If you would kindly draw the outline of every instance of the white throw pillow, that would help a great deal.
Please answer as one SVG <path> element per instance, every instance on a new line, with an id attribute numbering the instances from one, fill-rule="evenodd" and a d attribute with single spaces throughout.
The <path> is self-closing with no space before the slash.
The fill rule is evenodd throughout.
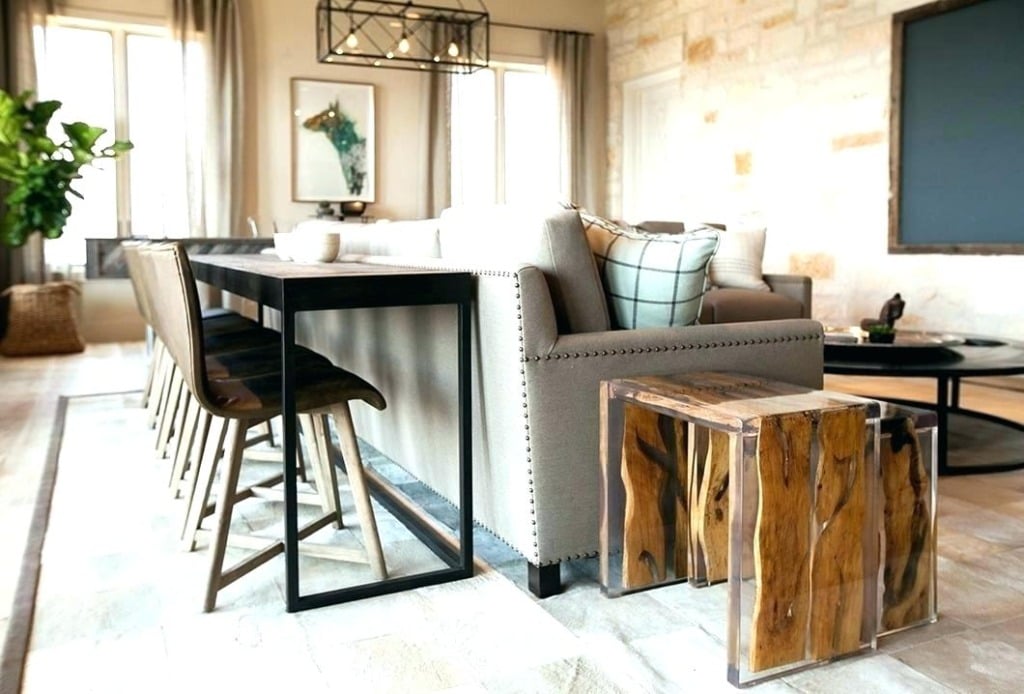
<path id="1" fill-rule="evenodd" d="M 762 265 L 766 233 L 765 228 L 747 230 L 731 229 L 720 234 L 719 247 L 710 264 L 709 276 L 712 286 L 719 287 L 770 291 L 770 287 L 763 280 Z"/>
<path id="2" fill-rule="evenodd" d="M 627 329 L 692 325 L 696 323 L 707 284 L 708 263 L 718 244 L 719 232 L 713 228 L 675 234 L 658 234 L 623 228 L 610 221 L 582 212 L 581 217 L 604 286 L 615 327 Z"/>

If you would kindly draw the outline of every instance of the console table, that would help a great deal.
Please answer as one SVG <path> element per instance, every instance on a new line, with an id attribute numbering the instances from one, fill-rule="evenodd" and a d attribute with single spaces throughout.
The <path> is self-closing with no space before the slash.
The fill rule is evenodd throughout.
<path id="1" fill-rule="evenodd" d="M 470 273 L 341 262 L 329 263 L 294 263 L 266 255 L 196 255 L 191 260 L 196 279 L 278 310 L 281 321 L 285 527 L 286 603 L 290 612 L 470 577 L 473 572 L 470 352 L 472 284 Z M 454 303 L 458 309 L 458 352 L 457 356 L 459 413 L 459 461 L 460 484 L 459 501 L 459 540 L 455 548 L 449 538 L 428 523 L 370 467 L 366 472 L 374 497 L 447 563 L 449 568 L 300 596 L 299 584 L 296 452 L 297 443 L 294 352 L 296 314 L 303 311 Z"/>
<path id="2" fill-rule="evenodd" d="M 697 584 L 729 580 L 728 679 L 733 685 L 746 685 L 876 646 L 879 542 L 879 403 L 854 396 L 808 389 L 741 374 L 689 373 L 672 376 L 628 378 L 602 382 L 601 421 L 602 514 L 600 571 L 602 588 L 611 596 L 688 577 Z"/>

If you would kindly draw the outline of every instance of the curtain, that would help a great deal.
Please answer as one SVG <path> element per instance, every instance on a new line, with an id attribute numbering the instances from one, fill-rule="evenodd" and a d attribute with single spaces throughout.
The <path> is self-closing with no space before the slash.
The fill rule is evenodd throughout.
<path id="1" fill-rule="evenodd" d="M 35 91 L 36 79 L 36 66 L 35 62 L 36 42 L 33 27 L 45 26 L 45 16 L 53 10 L 52 0 L 3 0 L 0 4 L 0 87 L 9 93 L 16 94 L 28 90 Z M 42 238 L 34 234 L 22 248 L 9 248 L 0 244 L 0 291 L 13 284 L 42 282 L 44 278 Z M 0 218 L 7 213 L 3 200 L 8 192 L 0 187 Z M 6 326 L 6 312 L 0 308 L 0 335 Z"/>
<path id="2" fill-rule="evenodd" d="M 187 160 L 189 235 L 195 237 L 225 237 L 245 234 L 245 224 L 242 212 L 243 199 L 243 62 L 239 3 L 234 0 L 172 0 L 171 29 L 176 40 L 180 41 L 187 127 L 186 156 Z"/>
<path id="3" fill-rule="evenodd" d="M 429 76 L 429 86 L 427 124 L 427 166 L 424 207 L 426 217 L 431 218 L 439 216 L 441 212 L 451 204 L 451 155 L 450 110 L 451 76 L 446 73 L 434 72 Z"/>
<path id="4" fill-rule="evenodd" d="M 422 202 L 423 216 L 427 218 L 435 218 L 451 204 L 451 75 L 443 72 L 430 72 L 428 84 L 426 130 L 427 150 L 424 195 Z M 440 35 L 435 33 L 432 41 L 435 52 L 439 52 L 445 49 L 451 39 L 450 35 Z"/>
<path id="5" fill-rule="evenodd" d="M 561 151 L 560 155 L 562 192 L 574 203 L 589 209 L 598 209 L 596 172 L 600 170 L 594 159 L 591 146 L 592 138 L 597 134 L 596 126 L 588 116 L 593 110 L 586 107 L 591 90 L 590 78 L 590 36 L 574 32 L 552 31 L 546 33 L 545 58 L 547 72 L 556 83 Z"/>

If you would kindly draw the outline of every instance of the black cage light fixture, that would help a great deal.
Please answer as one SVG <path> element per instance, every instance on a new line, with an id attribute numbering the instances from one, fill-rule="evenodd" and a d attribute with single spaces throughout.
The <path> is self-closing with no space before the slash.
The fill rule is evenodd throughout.
<path id="1" fill-rule="evenodd" d="M 460 0 L 437 0 L 438 5 L 429 5 L 412 2 L 396 2 L 361 0 L 320 0 L 317 7 L 317 53 L 319 62 L 326 63 L 468 74 L 489 65 L 489 13 L 481 0 L 464 3 Z"/>

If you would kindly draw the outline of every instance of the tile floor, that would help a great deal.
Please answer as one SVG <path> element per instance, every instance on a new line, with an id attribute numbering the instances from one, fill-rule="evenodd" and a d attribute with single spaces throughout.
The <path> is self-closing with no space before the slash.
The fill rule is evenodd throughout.
<path id="1" fill-rule="evenodd" d="M 213 615 L 200 614 L 178 595 L 153 589 L 154 575 L 166 572 L 189 576 L 197 555 L 155 552 L 146 560 L 116 552 L 66 553 L 74 539 L 56 534 L 48 552 L 24 691 L 208 691 L 218 687 L 267 691 L 300 685 L 306 691 L 614 692 L 733 691 L 725 682 L 724 627 L 725 592 L 719 587 L 697 591 L 681 584 L 608 601 L 593 581 L 593 561 L 573 562 L 563 570 L 567 586 L 562 594 L 540 602 L 493 570 L 471 580 L 294 615 L 283 614 L 277 580 L 266 580 L 257 591 L 240 590 Z M 1024 677 L 1024 472 L 941 478 L 939 486 L 939 624 L 883 639 L 878 652 L 805 672 L 759 686 L 757 692 L 1017 692 Z M 142 382 L 143 365 L 141 345 L 93 345 L 83 355 L 0 360 L 0 558 L 0 634 L 5 632 L 57 396 L 134 389 Z M 973 385 L 964 387 L 965 403 L 1024 421 L 1024 393 Z M 932 386 L 924 382 L 829 377 L 827 387 L 883 395 L 926 396 Z M 156 481 L 143 469 L 109 482 L 111 505 L 133 485 Z M 59 586 L 64 581 L 91 581 L 95 591 L 72 597 Z M 159 531 L 162 523 L 156 516 L 131 529 L 133 534 Z M 67 532 L 67 514 L 62 528 L 56 515 L 54 533 Z"/>

